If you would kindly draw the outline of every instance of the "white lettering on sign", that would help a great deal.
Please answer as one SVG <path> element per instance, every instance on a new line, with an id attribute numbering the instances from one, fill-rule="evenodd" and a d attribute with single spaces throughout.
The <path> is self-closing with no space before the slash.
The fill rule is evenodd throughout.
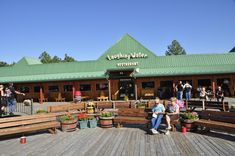
<path id="1" fill-rule="evenodd" d="M 137 66 L 138 64 L 138 62 L 130 62 L 126 63 L 117 63 L 117 66 L 120 67 L 133 66 Z"/>
<path id="2" fill-rule="evenodd" d="M 148 55 L 140 52 L 136 53 L 138 52 L 134 52 L 129 54 L 124 54 L 120 53 L 112 55 L 107 55 L 107 59 L 109 60 L 113 60 L 126 59 L 130 60 L 131 59 L 142 58 L 146 58 L 147 56 Z"/>

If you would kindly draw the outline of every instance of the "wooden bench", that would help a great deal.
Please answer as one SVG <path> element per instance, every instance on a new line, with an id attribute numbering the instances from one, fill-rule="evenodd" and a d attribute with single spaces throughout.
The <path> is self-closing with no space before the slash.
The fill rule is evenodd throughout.
<path id="1" fill-rule="evenodd" d="M 71 112 L 73 114 L 77 114 L 81 112 L 84 112 L 86 108 L 86 104 L 83 102 L 79 102 L 81 103 L 72 103 L 60 105 L 50 106 L 48 106 L 48 112 L 51 113 L 56 113 L 57 116 L 60 116 L 65 114 L 65 112 Z"/>
<path id="2" fill-rule="evenodd" d="M 122 108 L 130 108 L 131 106 L 130 102 L 128 101 L 117 101 L 113 102 L 113 104 L 114 108 L 119 108 L 117 109 Z"/>
<path id="3" fill-rule="evenodd" d="M 223 111 L 228 111 L 229 109 L 229 107 L 228 102 L 222 102 L 214 101 L 210 101 L 194 100 L 188 100 L 190 101 L 185 101 L 186 105 L 186 109 L 188 109 L 192 111 L 193 111 L 197 108 L 202 108 L 203 110 L 208 109 L 217 109 Z"/>
<path id="4" fill-rule="evenodd" d="M 97 109 L 112 109 L 113 107 L 113 103 L 112 102 L 104 101 L 96 101 L 95 104 Z"/>
<path id="5" fill-rule="evenodd" d="M 176 125 L 179 124 L 179 118 L 175 120 L 171 120 L 170 124 L 172 128 L 172 131 L 176 131 Z M 152 108 L 146 108 L 145 111 L 146 112 L 148 113 L 148 119 L 151 120 L 152 116 Z M 164 117 L 163 116 L 161 124 L 166 124 L 165 114 Z"/>
<path id="6" fill-rule="evenodd" d="M 148 117 L 148 113 L 143 109 L 129 108 L 119 108 L 118 111 L 118 116 L 113 119 L 115 125 L 116 124 L 117 124 L 117 128 L 122 127 L 123 124 L 149 124 L 150 120 L 146 117 Z"/>
<path id="7" fill-rule="evenodd" d="M 206 127 L 207 129 L 207 130 L 211 128 L 214 129 L 218 129 L 229 132 L 235 132 L 235 112 L 225 112 L 215 111 L 203 110 L 200 116 L 200 120 L 194 122 L 195 125 L 197 126 Z"/>
<path id="8" fill-rule="evenodd" d="M 44 114 L 42 115 L 34 115 L 17 117 L 3 118 L 0 119 L 0 136 L 15 134 L 19 134 L 19 133 L 23 134 L 27 132 L 31 132 L 36 131 L 48 129 L 51 133 L 55 134 L 56 132 L 56 128 L 60 127 L 60 122 L 56 121 L 56 115 L 54 114 Z"/>

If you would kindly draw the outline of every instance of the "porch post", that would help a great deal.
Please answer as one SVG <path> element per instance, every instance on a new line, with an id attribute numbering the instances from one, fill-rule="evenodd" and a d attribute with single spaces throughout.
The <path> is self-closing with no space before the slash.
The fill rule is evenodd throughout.
<path id="1" fill-rule="evenodd" d="M 108 79 L 108 88 L 109 94 L 108 92 L 109 96 L 109 100 L 111 101 L 112 100 L 111 95 L 111 80 Z"/>
<path id="2" fill-rule="evenodd" d="M 138 92 L 137 88 L 137 84 L 135 84 L 135 98 L 136 102 L 138 99 L 138 95 L 136 94 L 138 93 L 137 90 Z"/>
<path id="3" fill-rule="evenodd" d="M 42 86 L 40 86 L 40 101 L 39 101 L 41 105 L 43 102 L 43 93 Z"/>
<path id="4" fill-rule="evenodd" d="M 215 94 L 216 90 L 215 81 L 213 81 L 212 84 L 213 97 L 214 99 L 216 94 L 216 92 Z"/>
<path id="5" fill-rule="evenodd" d="M 74 102 L 75 92 L 75 88 L 73 84 L 72 90 L 72 94 L 73 98 L 72 98 Z"/>

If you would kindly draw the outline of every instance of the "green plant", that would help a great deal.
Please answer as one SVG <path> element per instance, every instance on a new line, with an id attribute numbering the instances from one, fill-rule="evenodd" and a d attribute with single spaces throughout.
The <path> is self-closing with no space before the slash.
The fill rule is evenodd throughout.
<path id="1" fill-rule="evenodd" d="M 43 109 L 40 109 L 36 111 L 37 114 L 42 113 L 47 113 L 47 111 Z"/>
<path id="2" fill-rule="evenodd" d="M 100 116 L 103 117 L 112 117 L 114 115 L 110 112 L 102 112 Z"/>
<path id="3" fill-rule="evenodd" d="M 231 109 L 230 107 L 229 112 L 235 112 L 235 106 L 231 106 Z"/>
<path id="4" fill-rule="evenodd" d="M 137 107 L 144 107 L 147 106 L 143 103 L 139 103 L 138 102 Z"/>
<path id="5" fill-rule="evenodd" d="M 198 114 L 195 112 L 185 112 L 187 113 L 180 114 L 180 117 L 181 121 L 188 120 L 193 120 L 194 121 L 199 119 Z"/>
<path id="6" fill-rule="evenodd" d="M 67 112 L 66 114 L 60 117 L 60 121 L 63 122 L 64 122 L 77 119 L 77 117 L 76 116 L 71 114 L 72 113 Z"/>

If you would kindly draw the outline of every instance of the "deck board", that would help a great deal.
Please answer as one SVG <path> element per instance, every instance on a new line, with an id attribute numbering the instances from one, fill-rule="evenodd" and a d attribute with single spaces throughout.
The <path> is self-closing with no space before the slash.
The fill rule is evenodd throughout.
<path id="1" fill-rule="evenodd" d="M 214 133 L 210 133 L 207 135 L 203 135 L 195 133 L 189 133 L 183 134 L 179 132 L 173 132 L 168 136 L 163 134 L 155 135 L 147 134 L 144 130 L 134 127 L 136 128 L 115 128 L 105 129 L 99 128 L 78 130 L 73 132 L 64 132 L 58 131 L 58 134 L 54 135 L 47 133 L 34 134 L 26 136 L 27 140 L 27 143 L 23 145 L 19 143 L 19 137 L 2 140 L 0 142 L 0 147 L 1 155 L 7 156 L 10 155 L 45 155 L 72 156 L 76 155 L 83 156 L 122 156 L 153 156 L 157 155 L 170 156 L 174 155 L 177 156 L 198 155 L 205 156 L 209 155 L 213 156 L 222 155 L 229 156 L 235 154 L 235 135 L 223 135 Z"/>

